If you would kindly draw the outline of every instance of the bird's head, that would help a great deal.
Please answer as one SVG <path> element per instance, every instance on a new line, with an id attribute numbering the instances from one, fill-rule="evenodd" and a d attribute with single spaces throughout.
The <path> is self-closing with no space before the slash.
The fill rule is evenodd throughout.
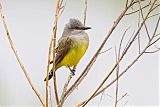
<path id="1" fill-rule="evenodd" d="M 81 32 L 85 30 L 91 29 L 91 27 L 84 26 L 78 19 L 71 19 L 70 18 L 69 23 L 67 23 L 64 29 L 65 32 L 68 33 L 77 33 Z"/>

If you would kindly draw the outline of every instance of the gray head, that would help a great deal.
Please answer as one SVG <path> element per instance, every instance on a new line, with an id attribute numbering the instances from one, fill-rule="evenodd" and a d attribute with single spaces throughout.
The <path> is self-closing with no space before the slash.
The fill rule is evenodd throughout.
<path id="1" fill-rule="evenodd" d="M 74 34 L 80 33 L 85 31 L 84 30 L 92 29 L 89 27 L 87 27 L 82 24 L 78 19 L 71 19 L 70 18 L 69 23 L 66 24 L 64 30 L 63 35 Z"/>

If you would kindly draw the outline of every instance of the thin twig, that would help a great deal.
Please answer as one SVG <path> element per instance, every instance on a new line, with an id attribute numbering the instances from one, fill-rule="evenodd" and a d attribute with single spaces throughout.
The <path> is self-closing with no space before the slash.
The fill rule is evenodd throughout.
<path id="1" fill-rule="evenodd" d="M 53 40 L 51 38 L 49 48 L 48 59 L 47 70 L 46 83 L 46 107 L 48 107 L 48 78 L 49 74 L 50 62 L 51 51 L 52 49 Z"/>
<path id="2" fill-rule="evenodd" d="M 141 48 L 140 35 L 140 31 L 138 34 L 138 48 L 139 54 L 141 52 Z M 138 29 L 140 25 L 140 12 L 139 10 L 138 19 Z"/>
<path id="3" fill-rule="evenodd" d="M 69 84 L 73 76 L 73 74 L 71 72 L 70 75 L 68 77 L 67 81 L 65 83 L 62 93 L 60 102 L 60 106 L 62 107 L 64 103 L 64 96 L 67 90 Z M 73 69 L 75 69 L 74 67 Z"/>
<path id="4" fill-rule="evenodd" d="M 52 35 L 53 41 L 53 67 L 52 68 L 53 76 L 54 90 L 56 102 L 57 106 L 60 106 L 59 97 L 58 98 L 57 84 L 56 79 L 55 66 L 56 52 L 56 37 L 57 25 L 59 16 L 60 8 L 61 4 L 60 6 L 60 2 L 64 2 L 61 0 L 62 1 L 58 0 L 56 2 L 56 10 L 54 23 Z"/>
<path id="5" fill-rule="evenodd" d="M 13 51 L 16 58 L 22 70 L 25 75 L 25 76 L 27 79 L 29 83 L 32 88 L 32 89 L 39 99 L 41 103 L 43 106 L 44 107 L 45 107 L 45 105 L 40 94 L 38 92 L 31 81 L 31 80 L 28 74 L 27 73 L 27 72 L 23 64 L 22 63 L 22 62 L 15 48 L 10 36 L 7 25 L 6 24 L 5 18 L 3 14 L 1 2 L 0 4 L 0 12 L 3 23 L 6 33 L 7 37 L 11 47 L 12 51 Z"/>
<path id="6" fill-rule="evenodd" d="M 113 107 L 117 107 L 117 103 L 118 95 L 118 88 L 119 84 L 118 86 L 119 80 L 118 82 L 119 69 L 119 65 L 117 66 L 116 75 L 117 80 L 116 87 L 116 93 L 115 106 Z M 116 47 L 115 48 L 116 61 L 117 63 L 118 59 L 119 59 L 117 54 Z"/>
<path id="7" fill-rule="evenodd" d="M 155 16 L 160 15 L 160 13 L 156 13 L 158 14 L 154 14 L 148 17 L 148 19 Z"/>
<path id="8" fill-rule="evenodd" d="M 123 99 L 123 98 L 127 96 L 127 93 L 126 93 L 120 98 L 119 98 L 117 102 L 118 102 Z"/>
<path id="9" fill-rule="evenodd" d="M 85 0 L 85 4 L 84 15 L 84 24 L 83 22 L 84 26 L 86 24 L 86 20 L 87 8 L 87 0 Z"/>
<path id="10" fill-rule="evenodd" d="M 127 8 L 128 4 L 129 0 L 126 0 L 126 3 L 125 4 Z"/>
<path id="11" fill-rule="evenodd" d="M 102 54 L 112 49 L 112 47 L 99 53 L 100 54 Z"/>

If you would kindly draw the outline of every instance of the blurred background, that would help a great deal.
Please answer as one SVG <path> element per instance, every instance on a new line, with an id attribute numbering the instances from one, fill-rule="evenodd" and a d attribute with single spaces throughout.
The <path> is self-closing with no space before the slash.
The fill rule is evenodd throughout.
<path id="1" fill-rule="evenodd" d="M 45 101 L 45 84 L 44 80 L 46 72 L 49 42 L 51 37 L 55 11 L 55 0 L 0 0 L 2 4 L 6 21 L 12 40 L 23 63 L 34 85 Z M 140 106 L 158 106 L 159 92 L 159 84 L 158 53 L 153 54 L 144 54 L 137 62 L 119 81 L 119 91 L 118 98 L 122 97 L 127 92 L 127 96 L 120 101 L 117 105 Z M 0 20 L 0 106 L 36 106 L 40 106 L 40 103 L 37 97 L 34 93 L 24 75 L 9 45 L 2 22 Z M 74 106 L 90 96 L 98 85 L 108 73 L 115 62 L 115 46 L 118 47 L 121 38 L 125 30 L 130 26 L 128 31 L 124 40 L 123 49 L 134 30 L 136 30 L 138 26 L 138 13 L 133 15 L 125 17 L 117 27 L 103 49 L 103 51 L 112 48 L 111 50 L 100 55 L 88 74 L 84 80 L 72 94 L 68 98 L 66 102 L 66 106 Z M 89 48 L 77 67 L 77 71 L 70 84 L 72 84 L 81 73 L 88 63 L 104 39 L 107 32 L 111 27 L 113 22 L 119 16 L 125 5 L 123 0 L 119 1 L 115 0 L 88 0 L 88 5 L 86 25 L 92 27 L 92 29 L 87 31 L 90 38 L 90 43 Z M 84 0 L 67 0 L 64 11 L 60 17 L 58 24 L 57 38 L 60 38 L 64 27 L 70 18 L 77 18 L 83 22 L 84 6 Z M 115 101 L 115 84 L 100 95 L 89 103 L 90 106 L 104 106 L 108 105 L 113 106 Z M 65 82 L 70 72 L 67 68 L 63 67 L 57 71 L 57 76 L 59 95 L 61 94 Z M 136 41 L 134 45 L 122 62 L 120 68 L 120 72 L 133 60 L 138 53 L 138 44 Z M 147 22 L 148 28 L 152 35 L 157 18 L 155 17 Z M 145 29 L 140 32 L 141 37 L 142 47 L 146 45 L 147 41 Z M 52 79 L 49 83 L 51 89 L 53 104 L 55 104 L 53 88 L 53 82 Z M 116 73 L 113 73 L 109 81 L 106 82 L 104 86 L 108 84 L 112 79 L 116 77 Z M 133 9 L 137 9 L 136 5 Z M 146 8 L 144 12 L 148 12 Z M 158 13 L 158 10 L 154 11 Z M 144 4 L 148 2 L 147 0 Z"/>

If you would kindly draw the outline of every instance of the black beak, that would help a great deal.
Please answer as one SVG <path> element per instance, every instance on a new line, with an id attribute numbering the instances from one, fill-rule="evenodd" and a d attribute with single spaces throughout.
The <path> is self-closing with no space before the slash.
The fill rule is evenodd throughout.
<path id="1" fill-rule="evenodd" d="M 87 30 L 92 28 L 90 27 L 88 27 L 84 26 L 86 27 L 81 27 L 81 30 Z"/>

